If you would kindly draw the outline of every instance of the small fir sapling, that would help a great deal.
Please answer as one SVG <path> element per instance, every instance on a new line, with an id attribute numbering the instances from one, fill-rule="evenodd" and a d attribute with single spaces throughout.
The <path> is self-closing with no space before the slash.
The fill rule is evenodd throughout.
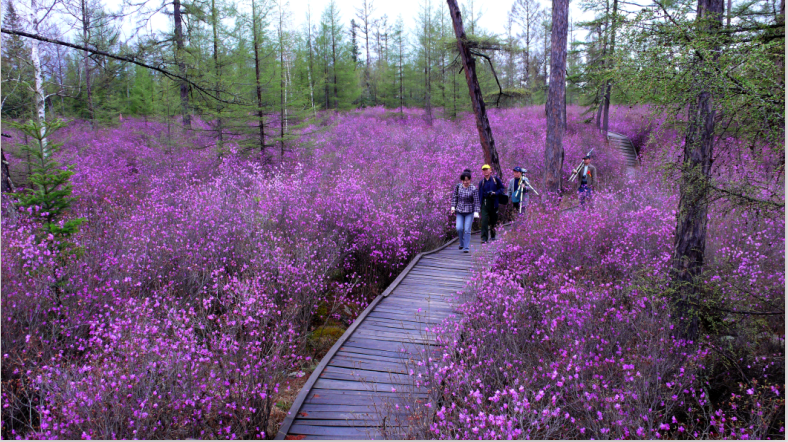
<path id="1" fill-rule="evenodd" d="M 70 248 L 69 238 L 76 233 L 84 222 L 85 218 L 64 219 L 73 202 L 71 177 L 74 173 L 72 165 L 65 168 L 54 158 L 63 144 L 49 141 L 54 133 L 67 125 L 60 119 L 43 124 L 33 121 L 25 123 L 8 123 L 33 140 L 30 144 L 21 146 L 21 150 L 29 155 L 31 175 L 29 177 L 30 187 L 17 194 L 17 205 L 32 213 L 37 212 L 41 218 L 40 239 L 46 239 L 53 242 L 60 251 Z"/>

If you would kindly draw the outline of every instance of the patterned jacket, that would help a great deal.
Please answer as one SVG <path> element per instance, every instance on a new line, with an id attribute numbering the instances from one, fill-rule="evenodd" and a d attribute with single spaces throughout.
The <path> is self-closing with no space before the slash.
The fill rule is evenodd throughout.
<path id="1" fill-rule="evenodd" d="M 463 214 L 480 212 L 480 204 L 479 193 L 476 187 L 471 184 L 466 188 L 460 183 L 455 186 L 451 196 L 451 207 L 454 207 L 457 213 L 463 213 Z"/>

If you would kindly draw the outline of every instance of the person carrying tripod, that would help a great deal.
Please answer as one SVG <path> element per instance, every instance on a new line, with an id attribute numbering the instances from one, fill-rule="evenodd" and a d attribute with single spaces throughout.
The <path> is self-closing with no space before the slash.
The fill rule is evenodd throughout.
<path id="1" fill-rule="evenodd" d="M 488 241 L 496 241 L 496 233 L 495 228 L 498 221 L 499 196 L 505 195 L 505 187 L 499 178 L 492 175 L 492 171 L 490 165 L 486 164 L 482 167 L 483 178 L 478 185 L 481 204 L 481 237 L 482 245 Z"/>

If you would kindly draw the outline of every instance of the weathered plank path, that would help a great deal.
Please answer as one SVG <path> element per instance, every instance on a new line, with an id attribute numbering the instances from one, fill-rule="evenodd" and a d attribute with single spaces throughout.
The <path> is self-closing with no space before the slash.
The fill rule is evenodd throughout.
<path id="1" fill-rule="evenodd" d="M 615 148 L 621 152 L 626 160 L 628 168 L 634 168 L 640 166 L 640 159 L 636 148 L 631 140 L 625 135 L 614 132 L 608 131 L 607 136 L 611 146 Z"/>
<path id="2" fill-rule="evenodd" d="M 326 355 L 298 395 L 279 431 L 276 439 L 369 439 L 402 438 L 407 418 L 406 406 L 411 407 L 426 397 L 426 390 L 414 387 L 410 370 L 420 372 L 414 361 L 419 361 L 424 353 L 437 348 L 435 339 L 425 329 L 456 314 L 456 297 L 466 284 L 474 267 L 488 265 L 494 253 L 496 242 L 480 245 L 480 235 L 472 234 L 471 253 L 461 253 L 456 239 L 435 250 L 418 255 L 388 288 L 371 303 Z"/>

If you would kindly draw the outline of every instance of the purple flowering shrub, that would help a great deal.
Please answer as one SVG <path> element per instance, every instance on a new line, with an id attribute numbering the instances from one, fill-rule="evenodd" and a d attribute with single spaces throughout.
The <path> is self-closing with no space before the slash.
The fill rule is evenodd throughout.
<path id="1" fill-rule="evenodd" d="M 784 385 L 785 219 L 781 210 L 745 209 L 720 200 L 712 206 L 700 312 L 705 334 L 696 343 L 679 339 L 673 330 L 668 279 L 678 194 L 673 184 L 661 185 L 650 176 L 659 173 L 660 163 L 648 163 L 626 186 L 596 194 L 596 211 L 562 214 L 534 211 L 512 227 L 491 270 L 476 275 L 460 308 L 461 321 L 443 324 L 435 330 L 447 344 L 443 358 L 429 362 L 434 376 L 430 406 L 435 408 L 435 420 L 425 431 L 425 437 L 442 439 L 577 438 L 749 438 L 784 437 Z M 737 169 L 759 170 L 755 160 L 718 164 L 718 176 L 736 175 Z M 646 159 L 655 157 L 660 146 L 669 146 L 670 139 L 661 139 L 661 145 L 646 145 Z M 757 178 L 762 183 L 772 178 L 765 167 Z"/>
<path id="2" fill-rule="evenodd" d="M 269 413 L 288 374 L 310 362 L 305 342 L 312 326 L 326 319 L 350 322 L 398 273 L 416 253 L 432 248 L 453 236 L 453 223 L 448 215 L 449 193 L 463 168 L 469 167 L 478 181 L 482 157 L 472 115 L 427 123 L 415 109 L 400 114 L 377 108 L 343 114 L 325 113 L 288 145 L 282 163 L 261 165 L 259 158 L 238 152 L 237 139 L 228 136 L 220 159 L 208 131 L 181 132 L 177 124 L 128 120 L 116 127 L 95 130 L 75 121 L 56 136 L 64 142 L 60 163 L 74 165 L 72 215 L 87 220 L 72 240 L 81 253 L 64 263 L 49 244 L 34 241 L 41 214 L 15 211 L 4 199 L 2 230 L 2 436 L 9 438 L 265 438 L 274 435 Z M 479 313 L 511 303 L 517 319 L 557 341 L 555 334 L 538 321 L 561 317 L 559 306 L 574 304 L 600 312 L 626 307 L 630 320 L 648 318 L 653 336 L 664 336 L 664 304 L 651 292 L 630 296 L 633 274 L 656 279 L 667 263 L 675 197 L 659 198 L 644 192 L 628 192 L 624 162 L 616 152 L 597 147 L 595 162 L 609 198 L 598 203 L 616 209 L 607 215 L 592 214 L 599 231 L 590 232 L 595 242 L 572 249 L 581 221 L 565 225 L 545 214 L 533 214 L 531 228 L 540 235 L 517 233 L 507 248 L 539 261 L 539 266 L 502 258 L 491 273 L 501 285 L 477 286 L 502 302 L 475 306 Z M 541 107 L 490 112 L 506 179 L 512 166 L 524 166 L 537 189 L 541 182 L 545 120 Z M 785 284 L 771 272 L 753 273 L 762 259 L 782 259 L 772 228 L 753 240 L 770 246 L 721 242 L 714 252 L 728 257 L 737 270 L 713 280 L 726 299 L 738 293 L 739 274 L 753 275 L 757 288 L 768 282 L 774 290 Z M 587 151 L 601 144 L 591 125 L 582 124 L 581 109 L 569 108 L 565 172 Z M 678 350 L 663 341 L 656 348 L 666 359 L 639 372 L 652 381 L 660 368 L 674 362 Z M 592 290 L 559 278 L 574 268 L 571 279 L 602 275 Z M 541 310 L 559 281 L 568 293 Z M 504 297 L 517 292 L 529 293 L 529 304 Z M 466 342 L 483 338 L 468 323 Z M 645 235 L 630 230 L 628 222 L 647 227 Z M 462 370 L 470 370 L 481 362 L 469 357 Z M 638 349 L 658 344 L 633 338 Z M 637 127 L 639 115 L 620 118 Z M 753 233 L 759 228 L 752 222 L 739 227 Z M 590 257 L 600 264 L 591 268 L 581 262 Z M 19 158 L 11 158 L 12 167 L 22 171 Z M 554 327 L 571 327 L 564 317 Z M 552 355 L 547 347 L 540 351 L 544 360 Z M 451 384 L 454 371 L 442 373 Z M 489 317 L 488 329 L 500 319 Z M 585 298 L 598 299 L 590 308 Z M 615 304 L 606 296 L 616 292 Z"/>

